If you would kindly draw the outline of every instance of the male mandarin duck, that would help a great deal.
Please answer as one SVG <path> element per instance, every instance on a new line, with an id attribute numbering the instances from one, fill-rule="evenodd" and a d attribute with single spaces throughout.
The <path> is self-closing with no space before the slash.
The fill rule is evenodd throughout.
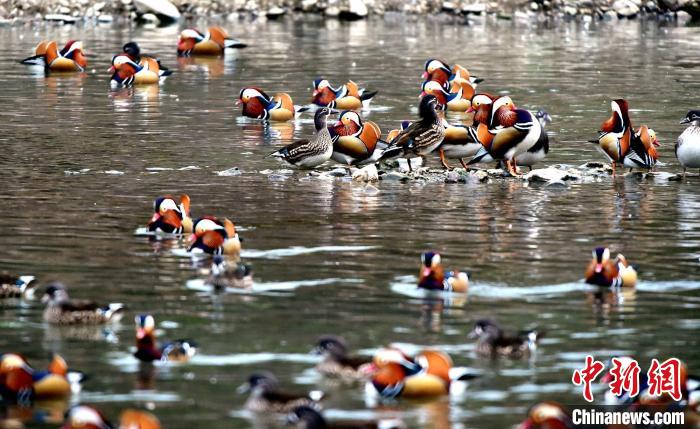
<path id="1" fill-rule="evenodd" d="M 521 331 L 516 335 L 512 335 L 506 334 L 499 324 L 495 321 L 487 319 L 476 320 L 473 330 L 468 337 L 477 339 L 476 352 L 480 355 L 490 357 L 502 356 L 517 359 L 529 356 L 536 347 L 539 340 L 542 334 L 536 330 Z"/>
<path id="2" fill-rule="evenodd" d="M 122 54 L 115 55 L 112 59 L 112 65 L 109 72 L 112 73 L 111 84 L 115 86 L 131 86 L 137 84 L 156 84 L 166 77 L 172 74 L 172 71 L 162 66 L 159 60 L 155 58 L 147 56 L 142 56 L 138 45 L 134 42 L 130 42 L 124 45 Z"/>
<path id="3" fill-rule="evenodd" d="M 355 82 L 350 81 L 338 88 L 333 88 L 330 84 L 328 80 L 320 78 L 313 81 L 313 86 L 312 103 L 322 107 L 328 107 L 346 110 L 355 110 L 361 108 L 365 102 L 369 102 L 377 93 L 377 91 L 368 91 L 363 88 L 359 88 Z"/>
<path id="4" fill-rule="evenodd" d="M 575 427 L 572 420 L 570 412 L 562 405 L 553 401 L 545 401 L 536 404 L 529 409 L 527 417 L 518 427 L 518 429 L 572 429 Z"/>
<path id="5" fill-rule="evenodd" d="M 193 222 L 190 213 L 190 206 L 191 202 L 190 197 L 186 194 L 180 195 L 180 203 L 178 204 L 173 196 L 169 195 L 162 196 L 155 199 L 153 204 L 154 212 L 147 226 L 149 232 L 157 232 L 171 234 L 191 233 L 193 230 Z"/>
<path id="6" fill-rule="evenodd" d="M 596 247 L 592 253 L 593 257 L 586 270 L 585 275 L 586 283 L 603 287 L 611 287 L 615 288 L 624 287 L 635 287 L 637 280 L 637 272 L 634 266 L 633 267 L 621 253 L 617 257 L 614 261 L 610 259 L 610 250 L 605 247 Z"/>
<path id="7" fill-rule="evenodd" d="M 203 55 L 210 55 L 219 56 L 224 54 L 226 48 L 244 48 L 248 45 L 240 41 L 230 38 L 225 30 L 220 27 L 210 27 L 205 35 L 195 29 L 186 29 L 182 31 L 179 37 L 177 50 L 178 56 Z"/>
<path id="8" fill-rule="evenodd" d="M 401 420 L 394 419 L 370 420 L 337 420 L 327 421 L 317 409 L 307 406 L 295 407 L 288 415 L 287 420 L 288 425 L 298 429 L 405 429 L 406 427 Z"/>
<path id="9" fill-rule="evenodd" d="M 268 155 L 268 156 L 280 158 L 290 164 L 302 168 L 313 168 L 319 166 L 332 158 L 333 150 L 334 130 L 327 128 L 327 118 L 333 111 L 327 107 L 322 107 L 317 110 L 314 118 L 315 134 L 309 139 L 298 140 Z"/>
<path id="10" fill-rule="evenodd" d="M 244 87 L 239 94 L 239 99 L 235 105 L 242 105 L 242 115 L 248 117 L 258 119 L 284 122 L 294 119 L 298 113 L 304 112 L 308 108 L 294 105 L 292 99 L 288 93 L 278 93 L 273 97 L 268 96 L 265 92 L 258 88 L 252 87 Z"/>
<path id="11" fill-rule="evenodd" d="M 333 127 L 333 131 L 336 136 L 333 143 L 333 150 L 332 159 L 339 163 L 347 165 L 362 165 L 374 163 L 378 161 L 382 154 L 382 150 L 377 150 L 377 145 L 381 135 L 381 131 L 377 124 L 371 121 L 364 122 L 358 113 L 350 110 L 342 112 L 337 123 Z"/>
<path id="12" fill-rule="evenodd" d="M 680 124 L 690 124 L 678 138 L 675 147 L 675 152 L 677 159 L 683 168 L 684 176 L 688 168 L 700 168 L 700 110 L 690 110 L 684 119 L 680 121 Z"/>
<path id="13" fill-rule="evenodd" d="M 119 426 L 115 427 L 99 410 L 90 406 L 79 404 L 70 408 L 66 414 L 62 429 L 160 429 L 161 425 L 158 419 L 152 414 L 145 411 L 129 409 L 123 411 L 120 416 Z"/>
<path id="14" fill-rule="evenodd" d="M 32 368 L 24 357 L 13 353 L 9 353 L 0 356 L 0 394 L 6 401 L 22 403 L 29 403 L 34 400 L 64 398 L 80 390 L 80 383 L 84 378 L 84 374 L 69 370 L 66 362 L 59 354 L 54 354 L 47 370 L 43 371 L 38 371 Z"/>
<path id="15" fill-rule="evenodd" d="M 253 286 L 253 273 L 250 266 L 240 263 L 233 266 L 229 266 L 225 258 L 220 255 L 216 255 L 213 259 L 210 275 L 206 283 L 210 285 L 217 291 L 223 291 L 229 288 L 238 289 L 251 289 Z"/>
<path id="16" fill-rule="evenodd" d="M 42 299 L 47 305 L 43 315 L 44 320 L 49 324 L 66 325 L 84 324 L 89 325 L 101 324 L 119 321 L 122 317 L 125 306 L 120 303 L 112 303 L 102 306 L 93 301 L 85 300 L 71 300 L 64 286 L 60 283 L 55 282 L 48 286 Z"/>
<path id="17" fill-rule="evenodd" d="M 222 221 L 212 216 L 206 216 L 194 222 L 193 227 L 193 232 L 189 239 L 192 244 L 189 246 L 189 252 L 197 252 L 215 255 L 239 255 L 241 248 L 241 242 L 233 222 L 226 217 Z"/>
<path id="18" fill-rule="evenodd" d="M 411 398 L 422 398 L 440 396 L 449 394 L 452 383 L 458 380 L 464 381 L 476 377 L 462 368 L 453 368 L 452 361 L 448 354 L 435 350 L 423 350 L 412 358 L 396 347 L 380 349 L 375 355 L 374 362 L 377 368 L 367 388 L 385 398 L 394 398 L 398 397 Z"/>
<path id="19" fill-rule="evenodd" d="M 142 314 L 135 317 L 136 331 L 136 351 L 133 355 L 141 361 L 146 362 L 160 361 L 185 362 L 190 360 L 196 353 L 197 349 L 197 345 L 190 340 L 182 339 L 166 343 L 159 348 L 156 344 L 155 333 L 155 321 L 152 315 L 148 314 Z"/>
<path id="20" fill-rule="evenodd" d="M 493 135 L 489 132 L 488 123 L 493 97 L 487 94 L 477 94 L 472 99 L 469 107 L 466 113 L 474 113 L 473 125 L 470 127 L 458 125 L 449 125 L 446 129 L 446 134 L 442 144 L 438 148 L 441 162 L 444 168 L 451 169 L 447 162 L 447 159 L 458 159 L 465 170 L 470 167 L 464 162 L 464 158 L 473 158 L 482 147 L 490 145 L 493 139 Z M 494 160 L 489 155 L 478 162 L 490 162 Z"/>
<path id="21" fill-rule="evenodd" d="M 489 142 L 482 142 L 483 146 L 467 164 L 469 165 L 480 162 L 484 162 L 487 158 L 505 161 L 508 171 L 514 176 L 518 175 L 516 159 L 520 155 L 532 148 L 542 139 L 547 138 L 544 130 L 541 124 L 534 114 L 524 109 L 516 109 L 509 96 L 501 96 L 492 103 L 489 119 L 488 129 L 494 138 Z"/>
<path id="22" fill-rule="evenodd" d="M 289 413 L 295 408 L 301 406 L 307 406 L 317 408 L 320 406 L 319 401 L 323 398 L 323 393 L 319 391 L 312 391 L 306 394 L 290 393 L 279 390 L 279 383 L 276 377 L 272 374 L 268 372 L 260 372 L 250 376 L 247 382 L 238 388 L 238 393 L 249 393 L 249 397 L 245 404 L 245 408 L 250 411 L 260 413 Z"/>
<path id="23" fill-rule="evenodd" d="M 313 352 L 323 357 L 323 360 L 316 366 L 316 370 L 324 376 L 336 378 L 349 381 L 366 380 L 371 377 L 376 368 L 371 357 L 367 357 L 350 355 L 346 341 L 341 337 L 331 335 L 327 335 L 319 338 Z"/>
<path id="24" fill-rule="evenodd" d="M 517 165 L 529 167 L 530 171 L 534 165 L 540 162 L 545 158 L 549 151 L 549 137 L 547 133 L 543 132 L 537 142 L 529 149 L 525 152 L 517 156 L 516 159 Z M 544 132 L 547 123 L 551 122 L 551 116 L 545 111 L 540 109 L 535 114 L 535 116 L 538 120 Z"/>
<path id="25" fill-rule="evenodd" d="M 385 159 L 402 153 L 404 156 L 410 154 L 420 156 L 424 156 L 432 152 L 440 146 L 445 136 L 445 127 L 442 120 L 438 115 L 436 109 L 438 101 L 435 96 L 428 94 L 422 98 L 419 107 L 419 113 L 420 119 L 412 123 L 389 142 L 389 146 L 382 159 Z M 409 157 L 409 169 L 412 170 Z"/>
<path id="26" fill-rule="evenodd" d="M 87 66 L 87 61 L 83 51 L 83 44 L 79 41 L 71 40 L 66 43 L 63 49 L 59 50 L 55 41 L 43 41 L 36 47 L 34 56 L 21 60 L 22 64 L 29 65 L 36 65 L 44 67 L 46 71 L 63 72 L 84 72 Z"/>
<path id="27" fill-rule="evenodd" d="M 632 138 L 629 152 L 623 159 L 622 165 L 630 169 L 639 168 L 650 170 L 654 167 L 658 159 L 658 154 L 655 147 L 660 146 L 654 130 L 643 124 Z"/>
<path id="28" fill-rule="evenodd" d="M 455 84 L 457 90 L 453 91 L 447 91 L 438 81 L 427 81 L 422 84 L 421 97 L 427 94 L 434 95 L 438 100 L 440 110 L 445 110 L 459 112 L 466 112 L 471 105 L 471 100 L 474 95 L 474 90 L 469 84 Z"/>
<path id="29" fill-rule="evenodd" d="M 27 297 L 32 296 L 36 285 L 36 280 L 34 276 L 25 275 L 15 276 L 17 275 L 12 275 L 6 272 L 0 272 L 0 299 L 7 298 L 12 298 Z"/>
<path id="30" fill-rule="evenodd" d="M 421 255 L 421 268 L 419 278 L 418 287 L 423 289 L 462 293 L 466 293 L 469 286 L 468 274 L 456 271 L 450 271 L 445 273 L 441 262 L 441 258 L 439 254 L 435 252 L 426 252 Z"/>
<path id="31" fill-rule="evenodd" d="M 430 59 L 426 61 L 424 71 L 422 78 L 427 81 L 436 81 L 447 90 L 449 90 L 453 82 L 461 83 L 466 81 L 474 90 L 477 84 L 483 81 L 483 79 L 471 75 L 467 69 L 457 64 L 451 67 L 443 61 L 438 59 Z"/>

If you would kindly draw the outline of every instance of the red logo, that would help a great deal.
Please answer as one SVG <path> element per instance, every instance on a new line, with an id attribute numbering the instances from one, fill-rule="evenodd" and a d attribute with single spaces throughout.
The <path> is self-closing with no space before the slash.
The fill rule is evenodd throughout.
<path id="1" fill-rule="evenodd" d="M 572 382 L 576 385 L 584 385 L 583 392 L 583 396 L 586 401 L 591 402 L 593 401 L 593 397 L 591 389 L 591 384 L 604 369 L 605 367 L 603 363 L 595 360 L 592 356 L 588 355 L 585 359 L 585 367 L 581 370 L 575 370 L 572 376 Z"/>
<path id="2" fill-rule="evenodd" d="M 648 375 L 649 393 L 652 396 L 660 396 L 667 393 L 676 401 L 680 401 L 682 397 L 680 386 L 681 372 L 681 362 L 676 358 L 671 358 L 660 364 L 657 359 L 652 359 L 650 367 L 647 374 Z"/>
<path id="3" fill-rule="evenodd" d="M 619 396 L 623 394 L 623 392 L 627 392 L 630 397 L 638 396 L 640 387 L 639 382 L 640 366 L 636 360 L 627 359 L 623 360 L 616 358 L 612 358 L 612 367 L 609 372 L 612 380 L 609 384 L 610 390 L 615 396 Z"/>

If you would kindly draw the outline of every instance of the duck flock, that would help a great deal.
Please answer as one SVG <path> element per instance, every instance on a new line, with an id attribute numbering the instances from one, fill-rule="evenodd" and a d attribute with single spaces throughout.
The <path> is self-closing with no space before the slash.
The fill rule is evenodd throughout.
<path id="1" fill-rule="evenodd" d="M 471 75 L 466 68 L 430 58 L 425 64 L 417 119 L 391 130 L 384 139 L 378 124 L 363 120 L 358 111 L 379 95 L 350 82 L 335 88 L 325 79 L 314 80 L 313 107 L 295 105 L 290 95 L 282 92 L 270 96 L 260 87 L 242 87 L 239 98 L 243 116 L 268 121 L 290 121 L 314 108 L 314 135 L 274 151 L 269 156 L 301 168 L 315 168 L 331 160 L 343 165 L 364 168 L 395 158 L 407 158 L 409 170 L 416 158 L 436 153 L 443 167 L 450 170 L 449 160 L 458 160 L 465 170 L 478 163 L 496 163 L 513 176 L 543 160 L 549 151 L 549 140 L 544 126 L 551 119 L 545 111 L 533 112 L 517 108 L 512 98 L 476 91 L 481 79 Z M 314 351 L 322 357 L 315 370 L 322 376 L 345 381 L 348 389 L 362 388 L 377 401 L 440 397 L 453 394 L 479 374 L 467 368 L 455 368 L 448 353 L 431 347 L 411 353 L 394 345 L 379 346 L 373 356 L 355 355 L 341 336 L 327 335 L 318 339 Z M 193 217 L 189 195 L 155 197 L 151 217 L 142 230 L 161 240 L 183 240 L 188 256 L 212 259 L 207 282 L 214 290 L 253 289 L 253 271 L 240 261 L 241 243 L 233 220 L 209 215 Z M 273 373 L 253 373 L 241 390 L 249 393 L 245 408 L 254 413 L 276 414 L 298 428 L 406 428 L 400 420 L 362 421 L 327 421 L 322 414 L 323 392 L 290 393 L 282 389 Z M 31 407 L 34 401 L 50 398 L 66 398 L 79 392 L 83 374 L 71 371 L 62 356 L 54 355 L 45 370 L 36 369 L 22 355 L 10 352 L 0 355 L 0 393 L 6 406 Z M 611 102 L 612 115 L 602 124 L 593 142 L 613 167 L 653 170 L 658 160 L 656 134 L 649 126 L 632 127 L 627 100 L 617 99 Z M 104 304 L 71 299 L 64 284 L 51 283 L 44 289 L 44 322 L 53 325 L 100 325 L 118 321 L 128 309 L 121 303 Z M 523 359 L 535 353 L 542 333 L 536 330 L 511 333 L 493 320 L 477 320 L 472 330 L 476 353 L 494 359 Z M 135 314 L 135 358 L 144 363 L 186 362 L 196 354 L 198 346 L 189 339 L 157 344 L 155 318 L 147 313 Z M 616 293 L 636 287 L 637 271 L 624 255 L 612 256 L 608 247 L 596 247 L 584 272 L 585 281 L 601 293 Z M 689 422 L 700 422 L 700 380 L 690 376 L 684 365 L 681 401 L 649 395 L 646 375 L 640 375 L 641 393 L 632 399 L 623 395 L 611 398 L 611 403 L 632 409 L 683 410 Z M 115 86 L 155 85 L 171 73 L 158 59 L 141 54 L 139 46 L 131 41 L 112 59 L 111 82 Z M 429 293 L 466 296 L 470 281 L 467 273 L 444 269 L 440 253 L 432 251 L 421 254 L 417 287 Z M 146 411 L 125 410 L 115 426 L 97 408 L 79 403 L 66 411 L 63 428 L 159 428 L 158 418 Z M 48 72 L 83 72 L 87 65 L 81 41 L 69 41 L 61 50 L 55 41 L 43 41 L 23 63 L 42 67 Z M 191 29 L 183 30 L 177 43 L 178 55 L 224 55 L 227 48 L 243 48 L 245 44 L 229 37 L 223 29 L 214 26 L 204 33 Z M 690 125 L 677 140 L 676 155 L 684 169 L 700 169 L 700 111 L 691 109 L 681 123 Z M 533 404 L 520 428 L 572 428 L 571 411 L 555 401 Z M 0 275 L 0 298 L 30 298 L 38 283 L 32 276 L 4 274 Z M 473 125 L 448 124 L 443 111 L 457 111 L 473 115 Z M 338 120 L 329 125 L 328 116 L 339 114 Z"/>

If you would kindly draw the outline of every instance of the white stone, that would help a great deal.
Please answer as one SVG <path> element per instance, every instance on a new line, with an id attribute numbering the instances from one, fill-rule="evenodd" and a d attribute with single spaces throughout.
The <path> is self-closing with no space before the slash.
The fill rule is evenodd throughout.
<path id="1" fill-rule="evenodd" d="M 180 13 L 175 5 L 168 0 L 133 0 L 136 8 L 140 13 L 147 14 L 149 13 L 166 17 L 172 20 L 176 20 L 180 18 Z"/>

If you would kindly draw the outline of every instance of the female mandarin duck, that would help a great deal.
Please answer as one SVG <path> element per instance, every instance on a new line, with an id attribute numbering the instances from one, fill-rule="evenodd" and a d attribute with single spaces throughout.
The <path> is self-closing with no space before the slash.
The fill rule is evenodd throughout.
<path id="1" fill-rule="evenodd" d="M 238 393 L 249 393 L 249 397 L 244 405 L 247 410 L 259 413 L 289 413 L 295 408 L 301 406 L 307 406 L 316 408 L 320 407 L 318 402 L 323 398 L 323 393 L 319 391 L 312 391 L 307 394 L 291 393 L 279 390 L 279 383 L 276 377 L 272 374 L 268 372 L 260 372 L 250 376 L 247 382 L 238 388 Z"/>
<path id="2" fill-rule="evenodd" d="M 328 80 L 320 78 L 313 81 L 313 86 L 312 103 L 322 107 L 328 107 L 346 110 L 355 110 L 360 108 L 371 100 L 377 93 L 377 91 L 368 91 L 363 88 L 359 88 L 355 82 L 349 81 L 344 85 L 338 88 L 333 88 L 330 84 Z"/>
<path id="3" fill-rule="evenodd" d="M 451 292 L 466 293 L 468 289 L 469 283 L 468 274 L 455 271 L 450 271 L 445 273 L 441 263 L 441 258 L 439 254 L 435 252 L 424 252 L 421 257 L 421 268 L 418 285 L 419 288 L 431 290 L 437 290 Z"/>
<path id="4" fill-rule="evenodd" d="M 0 299 L 7 298 L 18 298 L 33 295 L 34 289 L 36 285 L 36 280 L 34 276 L 22 275 L 18 276 L 12 275 L 6 272 L 0 272 Z"/>
<path id="5" fill-rule="evenodd" d="M 537 145 L 539 140 L 547 138 L 544 130 L 538 119 L 531 112 L 521 109 L 516 109 L 510 97 L 502 96 L 495 100 L 491 106 L 488 129 L 493 136 L 492 140 L 483 145 L 475 155 L 467 164 L 469 165 L 490 159 L 495 160 L 504 160 L 511 175 L 518 176 L 516 158 L 520 155 Z"/>
<path id="6" fill-rule="evenodd" d="M 253 285 L 253 273 L 250 266 L 240 263 L 233 266 L 229 266 L 225 258 L 220 255 L 216 255 L 213 259 L 210 275 L 206 283 L 210 285 L 217 291 L 223 291 L 229 288 L 236 289 L 252 289 Z"/>
<path id="7" fill-rule="evenodd" d="M 426 94 L 430 94 L 436 96 L 438 100 L 440 110 L 444 110 L 458 112 L 466 112 L 471 105 L 471 100 L 474 95 L 474 90 L 469 84 L 454 84 L 457 88 L 456 91 L 446 91 L 438 81 L 427 81 L 422 84 L 422 90 L 421 97 Z"/>
<path id="8" fill-rule="evenodd" d="M 482 79 L 471 75 L 467 69 L 457 64 L 451 67 L 443 61 L 438 59 L 430 59 L 426 61 L 424 71 L 422 78 L 427 81 L 436 81 L 447 90 L 451 90 L 452 83 L 456 83 L 460 84 L 467 83 L 474 89 L 476 89 L 476 85 L 484 80 Z"/>
<path id="9" fill-rule="evenodd" d="M 206 216 L 197 220 L 193 225 L 193 232 L 189 239 L 192 243 L 189 248 L 189 252 L 204 253 L 215 255 L 231 255 L 236 256 L 240 254 L 241 248 L 241 240 L 236 231 L 234 223 L 226 217 L 222 221 L 212 216 Z"/>
<path id="10" fill-rule="evenodd" d="M 205 35 L 194 29 L 186 29 L 181 32 L 178 42 L 177 52 L 179 56 L 201 55 L 218 56 L 223 55 L 226 48 L 244 48 L 248 45 L 235 39 L 231 39 L 223 28 L 219 27 L 210 27 Z"/>
<path id="11" fill-rule="evenodd" d="M 510 335 L 506 334 L 498 323 L 492 320 L 484 319 L 476 321 L 473 329 L 468 337 L 477 339 L 476 352 L 480 355 L 490 357 L 495 357 L 500 356 L 517 359 L 529 356 L 535 350 L 537 343 L 541 337 L 541 333 L 536 330 L 522 331 L 515 335 Z"/>
<path id="12" fill-rule="evenodd" d="M 317 110 L 314 117 L 315 133 L 311 139 L 298 140 L 268 155 L 268 156 L 280 158 L 290 164 L 302 168 L 313 168 L 321 165 L 331 159 L 333 152 L 334 130 L 327 127 L 327 118 L 332 112 L 330 108 L 322 107 Z"/>
<path id="13" fill-rule="evenodd" d="M 403 397 L 408 398 L 422 398 L 440 396 L 449 394 L 452 383 L 458 380 L 464 381 L 476 377 L 464 368 L 453 368 L 452 359 L 445 353 L 434 350 L 424 350 L 412 358 L 395 346 L 378 350 L 373 361 L 377 368 L 368 387 L 371 392 L 376 393 L 385 398 Z"/>
<path id="14" fill-rule="evenodd" d="M 338 121 L 333 127 L 333 131 L 336 137 L 333 143 L 333 150 L 332 159 L 340 164 L 349 165 L 362 165 L 371 164 L 377 162 L 382 155 L 382 151 L 376 149 L 381 135 L 381 131 L 377 124 L 371 121 L 364 122 L 358 113 L 354 111 L 345 111 L 341 113 Z"/>
<path id="15" fill-rule="evenodd" d="M 259 88 L 251 87 L 246 87 L 240 90 L 239 99 L 235 105 L 242 105 L 242 115 L 248 117 L 258 119 L 284 122 L 294 119 L 298 114 L 307 110 L 308 108 L 294 105 L 291 97 L 286 93 L 278 93 L 272 98 Z"/>
<path id="16" fill-rule="evenodd" d="M 111 82 L 112 86 L 131 86 L 137 84 L 157 84 L 163 79 L 172 74 L 172 71 L 162 66 L 159 60 L 155 58 L 141 55 L 139 46 L 134 42 L 130 42 L 124 45 L 122 54 L 116 55 L 112 58 L 112 65 L 109 71 L 112 73 Z"/>
<path id="17" fill-rule="evenodd" d="M 190 213 L 190 197 L 186 194 L 180 195 L 180 204 L 176 203 L 173 196 L 167 195 L 156 198 L 153 203 L 154 211 L 153 215 L 147 225 L 148 231 L 170 234 L 176 234 L 191 233 L 193 230 L 193 222 Z"/>
<path id="18" fill-rule="evenodd" d="M 80 382 L 84 379 L 84 375 L 73 371 L 69 372 L 66 362 L 60 355 L 54 354 L 46 371 L 37 371 L 30 366 L 25 358 L 17 354 L 10 353 L 0 356 L 0 394 L 7 402 L 30 403 L 34 400 L 62 398 L 69 397 L 71 393 L 80 391 Z"/>
<path id="19" fill-rule="evenodd" d="M 90 406 L 78 404 L 72 407 L 66 414 L 62 429 L 160 429 L 161 425 L 158 419 L 151 413 L 144 411 L 129 409 L 123 411 L 120 416 L 120 421 L 118 427 L 113 426 L 101 412 Z"/>
<path id="20" fill-rule="evenodd" d="M 518 429 L 574 429 L 574 425 L 569 411 L 565 409 L 563 405 L 552 401 L 545 401 L 536 404 L 530 408 L 526 419 L 518 427 Z"/>
<path id="21" fill-rule="evenodd" d="M 287 420 L 288 425 L 298 429 L 405 429 L 406 427 L 402 421 L 394 419 L 384 419 L 376 421 L 368 420 L 348 420 L 326 421 L 320 412 L 314 408 L 307 406 L 295 407 L 288 415 Z"/>
<path id="22" fill-rule="evenodd" d="M 376 368 L 371 357 L 355 356 L 349 354 L 347 343 L 342 337 L 331 335 L 327 335 L 319 338 L 313 352 L 323 357 L 323 361 L 316 366 L 316 370 L 322 375 L 348 381 L 365 380 L 369 379 L 372 375 Z"/>
<path id="23" fill-rule="evenodd" d="M 620 253 L 614 261 L 610 259 L 610 249 L 603 247 L 598 247 L 593 250 L 593 257 L 586 270 L 585 275 L 586 283 L 603 287 L 611 287 L 615 288 L 622 287 L 635 287 L 637 280 L 637 272 L 634 266 L 628 263 L 627 259 Z"/>
<path id="24" fill-rule="evenodd" d="M 36 47 L 34 56 L 25 59 L 21 61 L 24 65 L 36 65 L 44 67 L 46 71 L 63 72 L 84 72 L 87 66 L 87 61 L 83 51 L 83 47 L 82 42 L 72 40 L 67 42 L 63 49 L 59 50 L 55 41 L 43 41 Z"/>
<path id="25" fill-rule="evenodd" d="M 196 354 L 197 348 L 196 344 L 189 340 L 182 339 L 166 343 L 159 348 L 156 346 L 155 331 L 155 321 L 152 315 L 148 314 L 142 314 L 135 317 L 136 329 L 136 345 L 137 349 L 134 356 L 141 361 L 146 362 L 160 361 L 187 362 Z"/>
<path id="26" fill-rule="evenodd" d="M 92 325 L 119 321 L 122 317 L 125 306 L 120 303 L 112 303 L 102 306 L 93 301 L 87 300 L 71 300 L 65 288 L 62 284 L 56 282 L 48 286 L 42 300 L 47 305 L 43 315 L 44 320 L 49 324 L 66 325 L 73 325 L 77 324 Z"/>
<path id="27" fill-rule="evenodd" d="M 678 138 L 675 148 L 675 153 L 679 163 L 683 166 L 684 176 L 688 168 L 700 168 L 700 110 L 690 110 L 680 124 L 690 124 Z"/>
<path id="28" fill-rule="evenodd" d="M 419 111 L 420 119 L 412 123 L 406 128 L 401 131 L 389 142 L 389 146 L 382 156 L 382 160 L 394 156 L 413 154 L 419 156 L 424 156 L 432 152 L 441 145 L 445 136 L 445 127 L 442 120 L 438 115 L 436 109 L 438 101 L 435 96 L 428 94 L 422 98 L 419 107 Z M 410 170 L 412 170 L 410 158 L 408 164 Z"/>

